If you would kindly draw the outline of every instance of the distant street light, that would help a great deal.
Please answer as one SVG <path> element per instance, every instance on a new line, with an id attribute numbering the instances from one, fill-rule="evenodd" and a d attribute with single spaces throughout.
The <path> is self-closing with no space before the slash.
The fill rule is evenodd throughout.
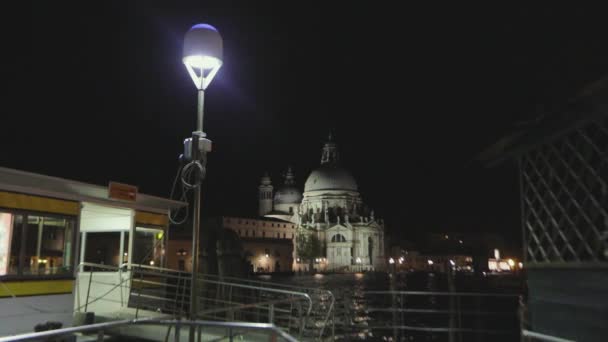
<path id="1" fill-rule="evenodd" d="M 205 173 L 206 161 L 206 153 L 211 151 L 211 141 L 206 139 L 206 135 L 203 131 L 204 91 L 217 73 L 222 64 L 223 43 L 220 34 L 213 26 L 206 24 L 198 24 L 191 27 L 184 37 L 183 50 L 183 62 L 198 91 L 197 120 L 196 130 L 192 134 L 192 138 L 186 139 L 184 143 L 184 157 L 191 162 L 183 168 L 196 167 L 199 172 L 195 174 L 195 181 L 193 185 L 195 189 L 193 209 L 192 274 L 190 304 L 190 320 L 196 320 L 198 311 L 197 284 L 199 257 L 200 208 L 201 184 Z M 191 328 L 190 340 L 195 336 Z"/>

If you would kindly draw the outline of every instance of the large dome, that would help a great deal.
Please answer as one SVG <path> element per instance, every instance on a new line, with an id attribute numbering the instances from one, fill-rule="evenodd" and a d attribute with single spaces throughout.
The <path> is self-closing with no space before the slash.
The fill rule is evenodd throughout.
<path id="1" fill-rule="evenodd" d="M 304 190 L 305 192 L 321 190 L 338 190 L 357 191 L 357 185 L 353 176 L 346 170 L 334 164 L 323 164 L 323 165 L 311 173 L 306 181 Z"/>
<path id="2" fill-rule="evenodd" d="M 296 188 L 292 186 L 285 185 L 280 188 L 274 195 L 274 204 L 299 204 L 302 200 L 302 195 L 300 191 Z"/>

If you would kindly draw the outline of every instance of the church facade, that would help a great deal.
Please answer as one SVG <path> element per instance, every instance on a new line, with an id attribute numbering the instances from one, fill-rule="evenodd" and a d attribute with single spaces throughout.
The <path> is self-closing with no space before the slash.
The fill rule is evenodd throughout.
<path id="1" fill-rule="evenodd" d="M 294 246 L 293 271 L 308 271 L 312 268 L 316 270 L 331 271 L 354 272 L 385 269 L 384 248 L 384 221 L 375 216 L 374 212 L 364 204 L 353 176 L 341 166 L 337 146 L 331 136 L 323 147 L 320 166 L 311 172 L 306 181 L 303 193 L 295 185 L 295 179 L 292 169 L 288 169 L 283 183 L 275 192 L 269 175 L 262 177 L 259 189 L 259 215 L 278 219 L 296 224 L 296 233 L 293 242 Z"/>

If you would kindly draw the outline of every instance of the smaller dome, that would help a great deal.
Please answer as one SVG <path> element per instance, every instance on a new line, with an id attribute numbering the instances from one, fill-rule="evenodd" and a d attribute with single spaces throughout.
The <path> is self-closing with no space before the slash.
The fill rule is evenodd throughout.
<path id="1" fill-rule="evenodd" d="M 293 186 L 283 186 L 275 192 L 274 201 L 275 204 L 300 204 L 302 200 L 302 194 L 298 189 Z"/>

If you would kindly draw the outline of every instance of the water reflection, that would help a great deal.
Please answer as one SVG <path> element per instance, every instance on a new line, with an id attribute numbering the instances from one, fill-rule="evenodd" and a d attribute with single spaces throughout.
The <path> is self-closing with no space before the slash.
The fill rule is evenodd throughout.
<path id="1" fill-rule="evenodd" d="M 466 298 L 462 300 L 443 296 L 390 294 L 374 295 L 371 291 L 437 291 L 446 292 L 448 289 L 446 275 L 439 273 L 415 272 L 394 274 L 380 273 L 327 274 L 285 276 L 259 276 L 260 280 L 276 282 L 299 286 L 330 290 L 336 298 L 335 317 L 336 340 L 343 341 L 363 340 L 370 341 L 449 341 L 449 335 L 445 331 L 433 333 L 418 330 L 430 327 L 446 327 L 475 323 L 468 318 L 449 314 L 450 310 L 484 309 L 479 301 L 474 307 Z M 456 291 L 479 291 L 479 285 L 474 285 L 468 280 L 461 279 Z M 509 321 L 503 328 L 511 329 L 510 336 L 503 338 L 493 336 L 492 341 L 510 341 L 516 334 L 518 328 Z M 482 304 L 491 307 L 498 305 L 508 309 L 515 316 L 516 308 L 511 308 L 509 304 L 493 303 Z M 471 340 L 486 340 L 477 336 L 468 336 L 463 333 L 457 340 L 464 341 Z M 493 293 L 499 289 L 485 288 Z M 481 327 L 479 320 L 476 325 Z M 405 326 L 411 328 L 401 329 Z M 434 315 L 430 315 L 431 310 Z"/>

